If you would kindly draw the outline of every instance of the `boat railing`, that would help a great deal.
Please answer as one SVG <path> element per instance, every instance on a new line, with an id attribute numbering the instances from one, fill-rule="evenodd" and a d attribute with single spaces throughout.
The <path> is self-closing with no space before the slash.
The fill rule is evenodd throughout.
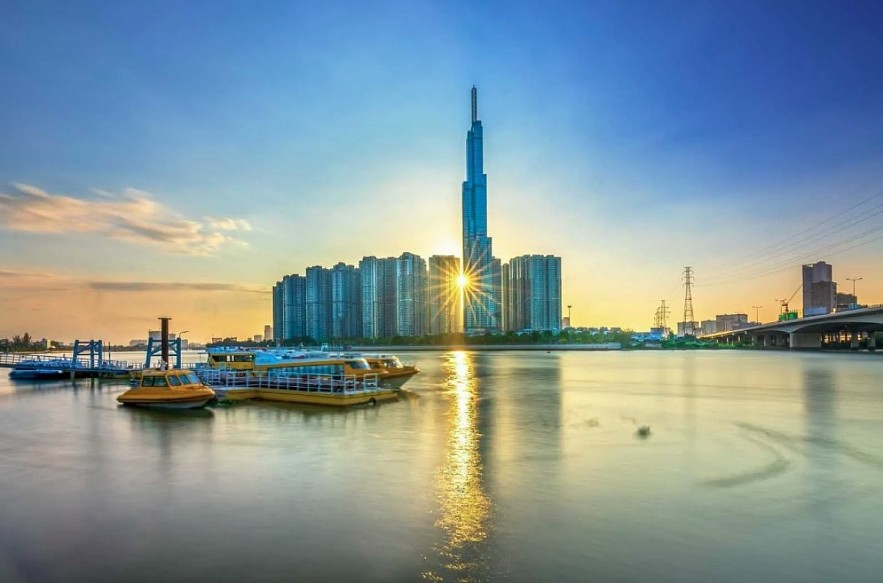
<path id="1" fill-rule="evenodd" d="M 204 367 L 196 371 L 201 381 L 212 388 L 227 389 L 250 388 L 258 389 L 262 388 L 271 389 L 292 390 L 328 394 L 361 394 L 367 392 L 377 391 L 379 387 L 377 375 L 371 374 L 358 377 L 351 375 L 294 375 L 268 374 L 256 375 L 246 371 L 223 370 Z"/>

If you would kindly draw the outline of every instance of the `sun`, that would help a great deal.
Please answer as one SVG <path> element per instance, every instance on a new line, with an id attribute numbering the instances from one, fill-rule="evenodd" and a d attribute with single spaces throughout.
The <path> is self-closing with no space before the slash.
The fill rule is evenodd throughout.
<path id="1" fill-rule="evenodd" d="M 463 289 L 467 288 L 468 287 L 469 281 L 468 277 L 464 274 L 461 274 L 457 277 L 456 281 L 458 288 Z"/>

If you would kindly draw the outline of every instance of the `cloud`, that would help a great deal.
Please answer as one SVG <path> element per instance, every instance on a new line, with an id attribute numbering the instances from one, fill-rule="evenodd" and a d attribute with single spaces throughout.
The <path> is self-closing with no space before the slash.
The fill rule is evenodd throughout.
<path id="1" fill-rule="evenodd" d="M 172 282 L 168 283 L 160 282 L 129 282 L 107 281 L 95 281 L 87 283 L 89 288 L 98 291 L 141 292 L 176 291 L 229 292 L 237 292 L 263 294 L 272 293 L 268 289 L 235 284 L 214 282 L 202 283 Z"/>
<path id="2" fill-rule="evenodd" d="M 31 185 L 15 184 L 13 194 L 0 193 L 0 228 L 24 232 L 56 234 L 78 233 L 83 234 L 97 234 L 114 239 L 151 244 L 170 252 L 197 255 L 211 255 L 230 243 L 242 243 L 224 232 L 252 230 L 250 224 L 242 219 L 206 217 L 203 221 L 189 220 L 154 200 L 150 193 L 130 188 L 118 195 L 97 189 L 92 189 L 101 199 L 88 200 L 57 194 L 51 194 Z"/>
<path id="3" fill-rule="evenodd" d="M 271 294 L 270 290 L 261 286 L 221 282 L 153 282 L 98 280 L 85 280 L 62 274 L 0 270 L 0 290 L 28 290 L 34 292 L 48 291 L 83 290 L 118 292 L 167 292 L 171 291 L 226 292 L 256 294 Z"/>
<path id="4" fill-rule="evenodd" d="M 236 230 L 251 231 L 252 229 L 250 224 L 246 221 L 242 219 L 223 218 L 205 217 L 206 222 L 211 228 L 219 230 Z"/>
<path id="5" fill-rule="evenodd" d="M 74 279 L 67 276 L 48 273 L 24 272 L 4 270 L 0 270 L 0 290 L 15 290 L 40 292 L 44 291 L 48 292 L 65 291 L 77 286 Z"/>

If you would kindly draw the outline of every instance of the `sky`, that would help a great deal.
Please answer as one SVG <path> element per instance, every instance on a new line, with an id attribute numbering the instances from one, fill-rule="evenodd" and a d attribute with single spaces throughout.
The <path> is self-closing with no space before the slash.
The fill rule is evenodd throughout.
<path id="1" fill-rule="evenodd" d="M 841 292 L 855 287 L 861 303 L 883 304 L 883 35 L 883 5 L 875 2 L 750 1 L 412 2 L 0 2 L 0 338 L 24 333 L 64 341 L 97 337 L 117 344 L 144 337 L 161 316 L 172 316 L 172 329 L 195 341 L 260 334 L 271 319 L 271 287 L 283 276 L 313 265 L 356 264 L 364 256 L 460 254 L 460 206 L 472 85 L 478 86 L 488 180 L 488 226 L 498 258 L 548 253 L 562 257 L 563 297 L 575 325 L 649 329 L 659 302 L 666 299 L 672 323 L 684 317 L 683 267 L 694 269 L 693 307 L 697 320 L 737 311 L 773 321 L 784 298 L 800 308 L 801 263 L 823 260 L 832 264 Z"/>

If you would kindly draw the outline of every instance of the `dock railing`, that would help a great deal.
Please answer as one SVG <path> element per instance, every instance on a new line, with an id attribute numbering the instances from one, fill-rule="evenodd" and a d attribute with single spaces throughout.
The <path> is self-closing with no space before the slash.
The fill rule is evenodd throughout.
<path id="1" fill-rule="evenodd" d="M 72 370 L 81 371 L 131 372 L 143 369 L 143 364 L 117 360 L 105 360 L 95 364 L 87 357 L 81 357 L 75 360 L 69 356 L 53 354 L 5 353 L 0 353 L 0 367 L 31 368 L 50 368 L 68 371 Z"/>

